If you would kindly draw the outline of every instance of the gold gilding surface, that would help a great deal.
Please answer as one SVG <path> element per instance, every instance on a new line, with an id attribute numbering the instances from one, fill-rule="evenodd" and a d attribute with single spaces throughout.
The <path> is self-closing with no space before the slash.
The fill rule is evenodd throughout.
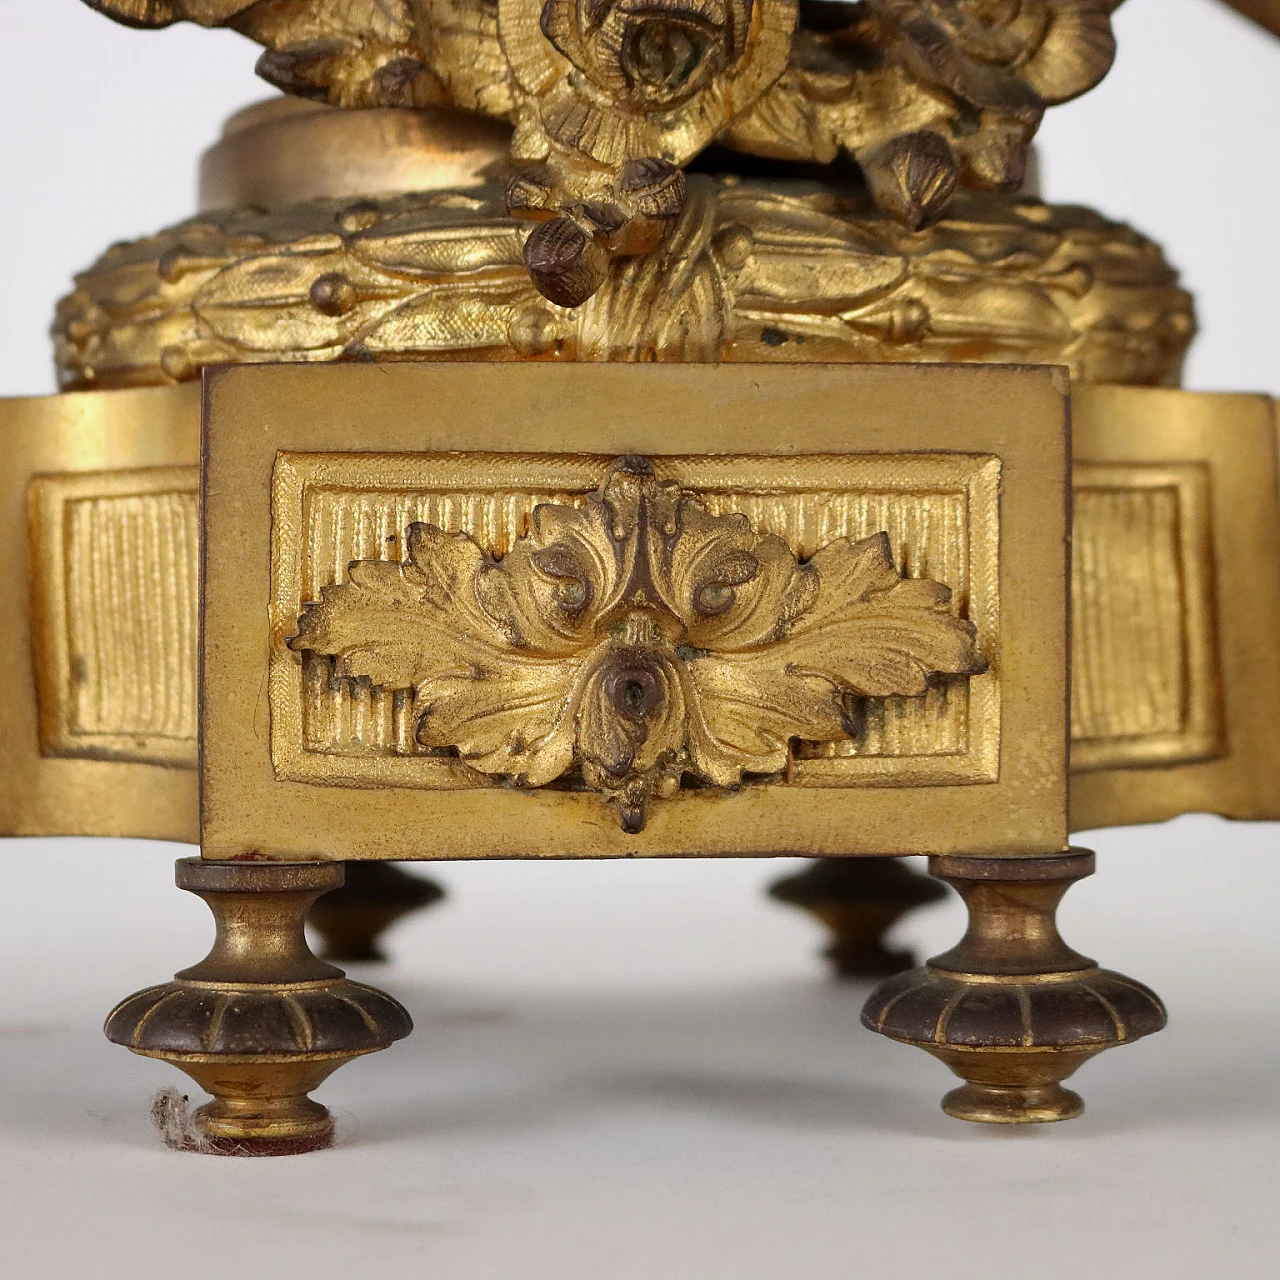
<path id="1" fill-rule="evenodd" d="M 506 214 L 499 186 L 352 201 L 315 201 L 282 209 L 211 212 L 142 240 L 114 247 L 76 280 L 76 289 L 57 307 L 55 342 L 61 385 L 67 389 L 155 384 L 196 379 L 209 363 L 450 360 L 733 362 L 998 362 L 1063 364 L 1080 381 L 1176 386 L 1195 323 L 1190 299 L 1157 246 L 1131 229 L 1083 209 L 994 196 L 966 196 L 934 227 L 910 233 L 876 210 L 858 188 L 689 176 L 687 200 L 662 250 L 615 262 L 598 291 L 580 307 L 559 306 L 542 296 L 527 276 L 522 225 Z"/>
<path id="2" fill-rule="evenodd" d="M 1221 680 L 1213 588 L 1214 562 L 1210 504 L 1211 476 L 1207 463 L 1121 465 L 1077 462 L 1073 470 L 1072 768 L 1077 773 L 1101 768 L 1182 763 L 1224 754 L 1226 746 L 1221 714 Z"/>
<path id="3" fill-rule="evenodd" d="M 773 535 L 806 561 L 833 542 L 886 535 L 897 571 L 950 584 L 956 606 L 975 624 L 978 651 L 999 632 L 998 549 L 998 461 L 985 456 L 920 454 L 763 458 L 748 456 L 658 458 L 656 472 L 688 488 L 711 513 L 746 516 L 756 530 Z M 273 480 L 274 627 L 287 631 L 305 607 L 348 583 L 358 564 L 401 563 L 409 553 L 405 531 L 420 522 L 454 533 L 469 529 L 491 556 L 507 557 L 538 503 L 583 503 L 607 474 L 610 458 L 588 455 L 280 454 Z M 276 771 L 293 778 L 336 777 L 333 761 L 313 758 L 342 756 L 351 785 L 478 786 L 482 780 L 417 741 L 414 699 L 361 679 L 339 676 L 332 659 L 299 640 L 295 652 L 279 651 L 272 665 Z M 798 746 L 788 767 L 794 780 L 812 786 L 889 778 L 963 782 L 995 779 L 998 768 L 999 682 L 996 676 L 972 684 L 964 677 L 936 677 L 919 697 L 866 696 L 849 712 L 857 734 L 837 747 Z M 302 724 L 300 740 L 287 730 Z"/>
<path id="4" fill-rule="evenodd" d="M 1079 590 L 1083 550 L 1093 546 L 1102 558 L 1090 574 L 1133 609 L 1121 632 L 1103 613 L 1078 618 L 1075 716 L 1109 687 L 1117 709 L 1094 718 L 1095 737 L 1079 745 L 1087 771 L 1072 777 L 1072 830 L 1164 820 L 1184 812 L 1207 811 L 1247 820 L 1280 817 L 1280 588 L 1280 503 L 1274 406 L 1267 397 L 1092 387 L 1073 392 L 1074 455 L 1086 485 L 1102 480 L 1108 491 L 1104 520 L 1120 535 L 1106 544 L 1099 523 L 1083 533 L 1078 515 L 1076 577 Z M 1171 652 L 1181 654 L 1182 676 L 1160 691 L 1151 680 Z M 1150 505 L 1163 490 L 1163 516 Z M 1140 674 L 1133 663 L 1137 654 L 1147 654 Z M 1142 491 L 1145 505 L 1132 505 Z M 1172 608 L 1162 595 L 1182 603 Z"/>
<path id="5" fill-rule="evenodd" d="M 954 616 L 952 589 L 932 579 L 920 546 L 895 545 L 876 517 L 850 535 L 840 507 L 866 515 L 904 496 L 919 526 L 951 524 L 962 562 L 976 548 L 979 608 L 994 635 L 998 597 L 997 464 L 994 459 L 862 456 L 848 469 L 844 459 L 665 458 L 660 472 L 646 459 L 595 460 L 514 455 L 471 460 L 473 480 L 459 483 L 456 461 L 427 455 L 359 458 L 371 495 L 348 480 L 343 455 L 282 455 L 277 465 L 273 513 L 274 612 L 278 623 L 300 612 L 296 634 L 272 666 L 273 759 L 278 775 L 339 781 L 329 754 L 351 755 L 354 774 L 385 785 L 464 787 L 505 779 L 522 786 L 574 782 L 612 797 L 628 830 L 640 831 L 651 799 L 676 794 L 685 778 L 726 788 L 775 774 L 799 784 L 850 785 L 861 774 L 885 783 L 994 780 L 998 771 L 999 700 L 990 680 L 971 704 L 966 677 L 985 673 L 973 623 Z M 896 715 L 917 723 L 920 753 L 942 769 L 912 770 L 914 751 L 867 743 L 866 726 Z M 530 478 L 552 493 L 585 472 L 595 476 L 593 490 L 554 502 L 521 491 Z M 851 754 L 811 766 L 796 758 L 801 744 L 850 743 Z M 364 558 L 344 550 L 317 566 L 312 553 L 353 532 L 365 542 Z M 770 527 L 743 514 L 744 497 L 768 503 L 782 518 Z M 443 507 L 450 528 L 395 513 Z M 725 485 L 714 501 L 693 483 L 711 473 Z M 843 474 L 872 487 L 851 495 L 831 486 Z M 806 525 L 827 530 L 806 546 L 794 534 Z M 430 492 L 442 478 L 459 486 L 456 495 Z M 386 490 L 395 473 L 419 490 Z M 969 482 L 978 495 L 972 539 Z M 485 495 L 502 471 L 510 487 Z M 328 538 L 308 518 L 316 506 Z"/>
<path id="6" fill-rule="evenodd" d="M 200 166 L 198 207 L 202 210 L 227 210 L 255 206 L 266 209 L 322 198 L 356 200 L 376 193 L 463 190 L 480 184 L 505 168 L 511 133 L 505 125 L 482 117 L 437 109 L 412 110 L 389 107 L 347 112 L 297 98 L 279 97 L 254 104 L 236 113 L 225 124 L 221 139 L 202 155 Z"/>
<path id="7" fill-rule="evenodd" d="M 14 666 L 0 705 L 0 833 L 8 835 L 129 835 L 188 841 L 196 840 L 196 773 L 168 766 L 177 756 L 192 762 L 191 707 L 179 690 L 193 684 L 190 615 L 195 558 L 189 534 L 190 497 L 162 498 L 189 490 L 195 467 L 199 450 L 199 394 L 194 387 L 0 401 L 0 431 L 6 462 L 0 470 L 0 525 L 20 567 L 0 577 L 0 643 Z M 162 552 L 153 560 L 148 545 L 153 534 Z M 149 653 L 160 664 L 154 672 L 143 671 Z M 39 672 L 42 706 L 37 701 L 35 673 Z"/>
<path id="8" fill-rule="evenodd" d="M 41 748 L 45 756 L 74 756 L 194 767 L 196 762 L 196 697 L 199 536 L 199 473 L 196 467 L 153 468 L 36 476 L 30 489 L 35 631 L 33 655 L 41 709 Z"/>
<path id="9" fill-rule="evenodd" d="M 664 239 L 683 198 L 679 170 L 713 142 L 772 160 L 831 162 L 843 153 L 855 158 L 876 204 L 905 227 L 915 230 L 938 218 L 959 186 L 1012 192 L 1021 185 L 1028 146 L 1046 107 L 1082 94 L 1106 74 L 1116 51 L 1109 18 L 1119 0 L 1025 0 L 1019 4 L 954 4 L 945 0 L 867 0 L 856 6 L 810 10 L 793 0 L 390 0 L 347 0 L 339 5 L 280 0 L 89 0 L 93 7 L 137 26 L 162 26 L 181 20 L 232 27 L 265 46 L 259 74 L 288 93 L 345 107 L 455 107 L 513 124 L 512 158 L 525 166 L 509 193 L 511 211 L 535 224 L 528 254 L 530 273 L 550 298 L 569 290 L 579 303 L 598 289 L 609 257 L 649 253 Z"/>
<path id="10" fill-rule="evenodd" d="M 1264 398 L 1078 387 L 1072 392 L 1075 423 L 1072 700 L 1073 828 L 1155 820 L 1195 808 L 1252 818 L 1276 815 L 1280 679 L 1272 649 L 1280 614 L 1271 566 L 1279 554 L 1272 409 Z M 195 836 L 196 531 L 196 398 L 191 388 L 10 401 L 0 405 L 11 463 L 5 474 L 5 517 L 30 557 L 31 586 L 12 576 L 0 625 L 12 653 L 32 653 L 32 666 L 2 706 L 6 766 L 0 811 L 5 831 Z M 977 454 L 825 455 L 804 458 L 655 456 L 658 474 L 681 483 L 715 514 L 739 513 L 806 559 L 832 540 L 886 533 L 897 571 L 946 583 L 986 655 L 1001 625 L 995 578 L 975 575 L 972 548 L 994 539 L 997 462 Z M 472 533 L 488 554 L 505 555 L 537 502 L 581 503 L 605 476 L 610 459 L 599 454 L 351 454 L 305 451 L 287 453 L 273 470 L 278 536 L 306 548 L 298 561 L 280 559 L 273 589 L 277 631 L 292 634 L 304 605 L 347 578 L 351 561 L 404 558 L 404 533 L 415 521 Z M 475 786 L 467 769 L 417 739 L 412 697 L 335 674 L 332 658 L 275 650 L 276 762 L 282 777 L 328 776 L 350 787 Z M 795 787 L 978 781 L 995 775 L 1001 666 L 979 678 L 935 677 L 922 697 L 861 698 L 844 741 L 795 744 L 786 768 Z"/>
<path id="11" fill-rule="evenodd" d="M 1069 739 L 1075 740 L 1076 821 L 1130 820 L 1194 801 L 1255 817 L 1274 785 L 1280 688 L 1276 438 L 1269 411 L 1197 415 L 1184 401 L 1081 400 L 1074 536 L 1068 380 L 1174 387 L 1195 320 L 1157 246 L 1086 211 L 1016 199 L 1044 108 L 1085 92 L 1111 67 L 1113 0 L 866 0 L 845 7 L 790 0 L 87 0 L 132 26 L 226 25 L 264 46 L 259 73 L 290 95 L 340 107 L 434 111 L 408 116 L 241 118 L 211 159 L 207 185 L 234 207 L 107 252 L 60 305 L 55 327 L 60 384 L 69 390 L 206 381 L 202 456 L 199 758 L 201 851 L 179 873 L 218 917 L 218 941 L 206 962 L 126 1001 L 108 1019 L 109 1038 L 180 1065 L 216 1096 L 195 1118 L 197 1149 L 277 1154 L 325 1145 L 331 1121 L 307 1095 L 334 1066 L 408 1032 L 403 1009 L 308 956 L 303 915 L 346 859 L 927 853 L 969 900 L 971 928 L 961 945 L 873 995 L 866 1024 L 935 1053 L 967 1080 L 943 1105 L 968 1120 L 1015 1122 L 1067 1118 L 1081 1103 L 1060 1082 L 1091 1054 L 1164 1025 L 1157 997 L 1065 948 L 1052 924 L 1059 896 L 1092 859 L 1067 855 Z M 143 396 L 95 402 L 113 437 L 101 455 L 74 438 L 45 456 L 76 409 L 10 406 L 19 463 L 0 488 L 0 515 L 31 561 L 0 596 L 0 639 L 32 662 L 0 725 L 0 829 L 189 832 L 194 598 L 196 552 L 188 409 L 153 395 L 160 422 L 127 419 Z M 757 180 L 772 164 L 723 159 L 729 152 L 830 166 L 825 182 Z M 487 135 L 449 108 L 512 127 L 504 165 Z M 436 136 L 440 162 L 416 195 L 404 185 Z"/>
<path id="12" fill-rule="evenodd" d="M 451 365 L 218 371 L 209 386 L 207 433 L 203 840 L 207 856 L 435 857 L 744 854 L 773 851 L 784 825 L 789 848 L 830 853 L 885 853 L 907 848 L 1055 852 L 1065 842 L 1064 403 L 1062 378 L 1050 370 L 788 368 Z M 580 522 L 619 455 L 652 459 L 651 497 L 681 490 L 688 555 L 725 550 L 716 534 L 730 525 L 781 569 L 809 582 L 798 555 L 818 572 L 877 552 L 879 585 L 922 609 L 923 631 L 889 609 L 863 648 L 893 632 L 893 656 L 846 686 L 876 697 L 924 691 L 889 669 L 978 670 L 978 662 L 929 577 L 955 588 L 955 607 L 977 625 L 977 648 L 991 669 L 947 696 L 896 698 L 894 706 L 916 704 L 922 731 L 887 752 L 882 726 L 873 753 L 857 751 L 857 709 L 847 708 L 855 749 L 808 760 L 781 749 L 785 738 L 806 736 L 805 701 L 792 696 L 754 740 L 761 767 L 738 785 L 720 766 L 688 769 L 703 785 L 680 787 L 650 811 L 643 831 L 625 831 L 581 785 L 532 786 L 531 742 L 513 723 L 534 710 L 518 693 L 489 729 L 475 719 L 494 673 L 421 638 L 459 607 L 492 635 L 496 605 L 487 615 L 475 582 L 532 555 L 529 571 L 510 571 L 526 587 L 545 591 L 567 564 L 564 537 L 541 547 L 541 520 Z M 631 646 L 636 664 L 691 680 L 718 652 L 693 619 L 662 657 L 590 616 L 593 636 L 537 661 L 573 663 L 588 682 L 601 646 Z M 776 679 L 836 688 L 842 657 L 815 638 L 790 674 L 780 656 Z M 778 610 L 750 622 L 778 638 L 752 652 L 763 670 L 804 635 L 805 610 L 778 634 Z M 423 538 L 463 550 L 472 577 L 446 588 L 430 555 L 413 553 Z M 550 735 L 583 764 L 584 710 Z M 833 628 L 860 612 L 859 597 L 845 581 L 828 605 Z M 588 594 L 612 580 L 602 567 L 599 584 L 569 572 L 559 585 Z M 585 560 L 610 545 L 617 529 L 575 544 Z M 492 782 L 474 763 L 524 757 Z M 716 721 L 726 689 L 703 701 L 703 724 Z M 922 557 L 950 544 L 953 563 L 936 567 Z M 529 514 L 539 498 L 557 503 L 562 514 Z M 1020 583 L 1015 604 L 999 588 L 1005 579 Z M 317 673 L 315 651 L 341 659 Z M 421 674 L 440 660 L 454 673 Z"/>

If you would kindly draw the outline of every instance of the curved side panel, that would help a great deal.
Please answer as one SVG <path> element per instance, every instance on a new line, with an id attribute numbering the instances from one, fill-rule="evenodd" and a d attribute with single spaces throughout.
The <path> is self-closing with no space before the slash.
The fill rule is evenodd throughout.
<path id="1" fill-rule="evenodd" d="M 0 836 L 74 835 L 125 836 L 194 842 L 198 839 L 194 669 L 198 542 L 199 388 L 187 386 L 0 400 L 0 529 L 11 564 L 0 577 L 0 650 L 8 670 L 0 696 Z"/>
<path id="2" fill-rule="evenodd" d="M 1075 471 L 1071 824 L 1072 831 L 1162 821 L 1191 811 L 1247 820 L 1280 819 L 1280 494 L 1274 404 L 1268 397 L 1111 387 L 1077 387 L 1072 400 Z"/>

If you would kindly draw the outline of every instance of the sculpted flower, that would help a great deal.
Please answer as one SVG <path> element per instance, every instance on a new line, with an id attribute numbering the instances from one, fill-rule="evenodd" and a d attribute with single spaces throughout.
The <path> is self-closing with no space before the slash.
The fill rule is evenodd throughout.
<path id="1" fill-rule="evenodd" d="M 629 159 L 652 157 L 680 165 L 695 155 L 722 129 L 726 118 L 746 107 L 776 80 L 786 66 L 796 15 L 796 0 L 546 0 L 541 7 L 526 0 L 501 0 L 501 40 L 517 82 L 530 95 L 546 138 L 540 144 L 530 130 L 516 140 L 516 155 L 532 159 L 546 158 L 548 143 L 615 169 Z"/>
<path id="2" fill-rule="evenodd" d="M 1115 56 L 1115 43 L 1109 17 L 1122 0 L 864 0 L 870 9 L 894 26 L 927 77 L 978 108 L 1054 105 L 1083 93 L 1104 77 Z"/>
<path id="3" fill-rule="evenodd" d="M 856 154 L 876 201 L 905 225 L 916 227 L 937 219 L 959 184 L 986 190 L 1015 191 L 1023 182 L 1028 147 L 1046 108 L 1077 96 L 1095 85 L 1108 71 L 1116 54 L 1110 16 L 1121 0 L 866 0 L 867 9 L 881 24 L 889 56 L 915 84 L 914 99 L 921 105 L 932 96 L 949 104 L 934 120 L 919 119 L 915 127 L 862 147 Z"/>
<path id="4" fill-rule="evenodd" d="M 781 538 L 755 532 L 743 515 L 715 516 L 672 483 L 659 482 L 644 459 L 622 459 L 601 491 L 577 506 L 541 505 L 532 513 L 529 532 L 499 561 L 487 555 L 472 538 L 424 524 L 410 526 L 407 563 L 368 561 L 352 564 L 348 582 L 323 589 L 321 601 L 307 605 L 291 648 L 336 656 L 340 673 L 414 691 L 418 740 L 428 747 L 452 747 L 473 769 L 529 787 L 541 787 L 576 770 L 584 784 L 617 802 L 625 831 L 640 831 L 650 799 L 674 794 L 686 773 L 716 786 L 737 786 L 745 774 L 778 774 L 787 766 L 791 740 L 830 741 L 847 735 L 849 696 L 922 695 L 932 672 L 979 674 L 987 666 L 975 649 L 973 627 L 948 612 L 949 590 L 937 582 L 899 578 L 884 536 L 833 542 L 802 564 Z"/>
<path id="5" fill-rule="evenodd" d="M 668 238 L 684 206 L 683 166 L 722 133 L 728 121 L 747 110 L 781 76 L 787 64 L 797 11 L 796 0 L 543 0 L 500 0 L 499 36 L 515 85 L 513 158 L 534 165 L 520 170 L 507 194 L 511 214 L 536 223 L 525 246 L 525 260 L 537 288 L 558 305 L 577 306 L 597 291 L 608 274 L 611 259 L 651 253 Z"/>
<path id="6" fill-rule="evenodd" d="M 541 13 L 541 30 L 554 47 L 588 79 L 618 102 L 644 110 L 658 108 L 687 100 L 717 74 L 733 66 L 745 51 L 754 6 L 751 0 L 546 0 Z"/>
<path id="7" fill-rule="evenodd" d="M 855 4 L 800 4 L 798 0 L 94 0 L 87 3 L 131 25 L 162 26 L 181 19 L 234 28 L 265 47 L 259 74 L 288 93 L 349 107 L 449 105 L 508 120 L 513 127 L 508 213 L 530 224 L 523 254 L 531 279 L 547 299 L 565 308 L 581 305 L 601 288 L 616 260 L 652 254 L 671 239 L 687 205 L 682 167 L 713 143 L 773 160 L 830 163 L 843 153 L 857 162 L 874 203 L 911 231 L 940 219 L 959 186 L 1013 192 L 1022 185 L 1028 146 L 1046 107 L 1085 92 L 1106 73 L 1115 52 L 1110 16 L 1121 0 L 862 0 Z"/>
<path id="8" fill-rule="evenodd" d="M 210 26 L 225 22 L 232 17 L 255 4 L 259 0 L 84 0 L 89 6 L 130 25 L 145 27 L 161 27 L 183 20 L 191 21 Z"/>
<path id="9" fill-rule="evenodd" d="M 444 85 L 428 63 L 430 42 L 425 29 L 419 33 L 415 6 L 420 0 L 84 0 L 91 7 L 133 27 L 163 27 L 184 20 L 208 27 L 228 26 L 266 47 L 255 68 L 261 77 L 286 93 L 348 107 L 423 107 L 445 102 L 448 96 Z M 430 0 L 434 10 L 460 2 L 474 10 L 473 0 Z"/>

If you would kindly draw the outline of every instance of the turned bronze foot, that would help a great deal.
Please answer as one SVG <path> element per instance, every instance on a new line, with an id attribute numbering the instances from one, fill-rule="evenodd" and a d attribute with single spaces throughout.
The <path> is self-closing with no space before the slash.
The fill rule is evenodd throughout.
<path id="1" fill-rule="evenodd" d="M 1094 870 L 1094 855 L 1084 850 L 1057 857 L 1015 859 L 936 857 L 930 859 L 930 873 L 952 884 L 964 899 L 971 917 L 962 943 L 919 968 L 885 981 L 872 995 L 861 1014 L 864 1026 L 932 1053 L 967 1082 L 944 1097 L 943 1109 L 955 1118 L 988 1123 L 1046 1122 L 1076 1117 L 1084 1107 L 1079 1096 L 1061 1084 L 1094 1054 L 1162 1029 L 1167 1018 L 1162 1003 L 1146 986 L 1102 968 L 1065 945 L 1056 927 L 1056 909 L 1067 888 Z"/>
<path id="2" fill-rule="evenodd" d="M 377 861 L 353 861 L 346 864 L 345 883 L 321 897 L 309 913 L 308 922 L 323 941 L 322 959 L 350 963 L 386 961 L 387 957 L 378 944 L 383 933 L 402 917 L 434 905 L 445 896 L 445 891 L 435 882 L 408 873 L 396 864 Z"/>
<path id="3" fill-rule="evenodd" d="M 336 1069 L 353 1058 L 384 1048 L 411 1032 L 411 1019 L 401 1005 L 382 991 L 345 979 L 342 971 L 317 959 L 306 946 L 303 921 L 314 900 L 343 883 L 341 863 L 230 863 L 189 858 L 177 862 L 177 884 L 203 898 L 214 915 L 218 933 L 208 958 L 175 976 L 175 981 L 130 995 L 107 1017 L 106 1037 L 140 1054 L 174 1063 L 214 1098 L 194 1113 L 192 1135 L 180 1145 L 219 1155 L 292 1155 L 329 1145 L 334 1127 L 327 1109 L 307 1096 Z"/>
<path id="4" fill-rule="evenodd" d="M 944 885 L 919 874 L 896 858 L 819 858 L 801 872 L 775 882 L 768 891 L 774 899 L 808 911 L 831 930 L 833 938 L 822 954 L 830 961 L 835 976 L 844 979 L 876 979 L 908 969 L 916 960 L 909 950 L 888 948 L 883 940 L 890 929 L 911 910 L 947 897 Z"/>

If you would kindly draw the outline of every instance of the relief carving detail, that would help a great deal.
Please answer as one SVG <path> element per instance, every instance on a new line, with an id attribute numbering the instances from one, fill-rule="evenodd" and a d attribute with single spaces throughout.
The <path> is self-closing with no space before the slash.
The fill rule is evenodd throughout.
<path id="1" fill-rule="evenodd" d="M 646 459 L 618 460 L 601 490 L 577 505 L 543 503 L 531 513 L 528 530 L 500 560 L 488 555 L 471 536 L 416 522 L 408 528 L 408 561 L 362 561 L 305 607 L 289 647 L 337 658 L 340 673 L 386 688 L 413 690 L 416 734 L 425 747 L 453 748 L 470 768 L 521 787 L 541 787 L 570 775 L 617 804 L 623 829 L 640 832 L 650 801 L 675 794 L 686 775 L 706 785 L 733 786 L 749 775 L 786 773 L 793 740 L 830 743 L 849 735 L 851 698 L 923 695 L 933 673 L 975 675 L 987 670 L 971 624 L 949 612 L 950 588 L 932 580 L 899 576 L 885 535 L 832 541 L 802 562 L 781 537 L 755 531 L 744 515 L 714 515 L 676 484 L 658 480 Z"/>
<path id="2" fill-rule="evenodd" d="M 872 201 L 891 218 L 914 232 L 939 219 L 959 188 L 1011 193 L 1022 184 L 1028 147 L 1046 108 L 1084 93 L 1107 73 L 1116 51 L 1110 16 L 1121 0 L 864 0 L 857 5 L 810 4 L 787 0 L 305 0 L 85 0 L 92 7 L 132 26 L 160 27 L 179 21 L 230 27 L 265 47 L 258 73 L 288 94 L 346 107 L 452 107 L 510 121 L 516 173 L 506 200 L 511 215 L 535 224 L 525 243 L 525 263 L 537 288 L 559 305 L 579 306 L 604 285 L 612 260 L 651 253 L 671 235 L 685 201 L 682 168 L 712 144 L 775 161 L 830 163 L 843 153 L 857 162 Z"/>

